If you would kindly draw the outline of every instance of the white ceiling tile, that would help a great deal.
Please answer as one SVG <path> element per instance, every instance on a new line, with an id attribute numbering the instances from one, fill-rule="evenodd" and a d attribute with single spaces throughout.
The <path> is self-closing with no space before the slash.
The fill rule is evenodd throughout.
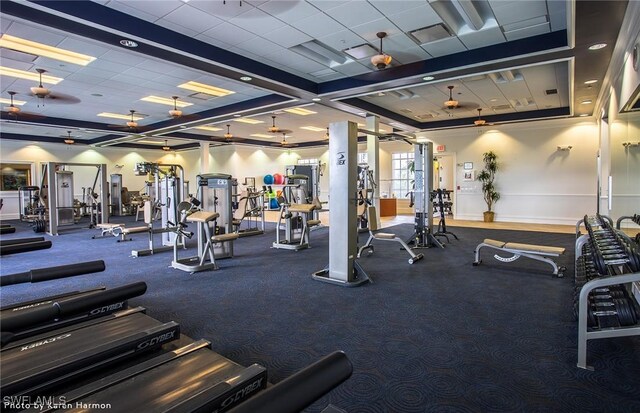
<path id="1" fill-rule="evenodd" d="M 201 75 L 202 74 L 198 71 L 192 70 L 188 68 L 176 66 L 176 68 L 170 72 L 166 73 L 167 75 L 181 79 L 186 80 L 194 80 L 194 78 Z"/>
<path id="2" fill-rule="evenodd" d="M 129 91 L 131 89 L 129 85 L 138 85 L 141 83 L 141 79 L 137 77 L 132 76 L 125 74 L 119 74 L 106 81 L 101 83 L 103 85 L 107 84 L 111 84 L 115 87 L 123 88 L 122 84 L 126 84 Z M 112 82 L 114 83 L 109 83 Z"/>
<path id="3" fill-rule="evenodd" d="M 90 84 L 96 84 L 100 83 L 105 80 L 104 79 L 96 76 L 91 76 L 86 74 L 80 73 L 76 73 L 69 75 L 65 80 L 66 84 L 65 87 L 68 87 L 68 82 L 66 81 L 73 81 L 85 83 Z"/>
<path id="4" fill-rule="evenodd" d="M 157 24 L 162 26 L 165 28 L 184 35 L 191 37 L 193 37 L 199 33 L 199 32 L 171 22 L 165 21 L 163 22 L 158 22 Z"/>
<path id="5" fill-rule="evenodd" d="M 58 47 L 78 53 L 86 54 L 94 57 L 98 58 L 110 50 L 97 44 L 97 42 L 89 41 L 84 41 L 73 38 L 67 37 L 63 41 L 59 43 Z"/>
<path id="6" fill-rule="evenodd" d="M 392 36 L 403 32 L 395 26 L 391 21 L 385 18 L 381 18 L 361 25 L 350 27 L 350 30 L 357 34 L 365 40 L 379 48 L 379 38 L 375 35 L 379 32 L 383 32 L 387 33 L 387 36 Z M 386 42 L 385 38 L 384 42 Z"/>
<path id="7" fill-rule="evenodd" d="M 157 76 L 156 72 L 151 72 L 145 69 L 138 67 L 132 67 L 121 73 L 127 76 L 137 77 L 135 78 L 147 80 L 154 76 Z"/>
<path id="8" fill-rule="evenodd" d="M 249 9 L 254 8 L 254 6 L 243 1 L 241 6 L 239 1 L 235 0 L 230 0 L 223 4 L 223 2 L 218 0 L 213 1 L 209 0 L 189 0 L 189 5 L 204 11 L 213 16 L 223 20 L 227 20 L 247 11 Z"/>
<path id="9" fill-rule="evenodd" d="M 339 51 L 356 46 L 367 43 L 364 39 L 349 30 L 341 30 L 343 31 L 336 32 L 329 35 L 318 38 L 318 40 L 327 45 L 338 51 Z"/>
<path id="10" fill-rule="evenodd" d="M 350 0 L 344 1 L 322 0 L 307 0 L 308 2 L 309 3 L 320 10 L 325 11 L 334 8 L 338 7 L 346 3 L 350 2 Z"/>
<path id="11" fill-rule="evenodd" d="M 523 0 L 515 1 L 493 0 L 489 0 L 490 5 L 499 24 L 503 25 L 529 19 L 534 17 L 546 15 L 547 13 L 547 2 L 539 0 Z"/>
<path id="12" fill-rule="evenodd" d="M 163 25 L 167 22 L 187 28 L 198 33 L 203 32 L 223 23 L 223 20 L 206 13 L 201 10 L 186 4 L 181 7 L 164 16 L 157 24 Z"/>
<path id="13" fill-rule="evenodd" d="M 542 34 L 550 32 L 549 23 L 541 24 L 524 28 L 503 33 L 508 41 L 510 41 Z"/>
<path id="14" fill-rule="evenodd" d="M 551 25 L 551 29 L 554 31 L 562 30 L 567 28 L 567 7 L 571 7 L 571 2 L 553 1 L 547 1 L 547 5 L 549 13 L 549 17 Z"/>
<path id="15" fill-rule="evenodd" d="M 37 28 L 30 25 L 23 24 L 19 22 L 16 22 L 11 25 L 6 33 L 10 35 L 53 46 L 57 46 L 66 37 L 58 34 L 52 30 L 46 30 L 41 28 Z"/>
<path id="16" fill-rule="evenodd" d="M 232 46 L 229 44 L 222 41 L 206 35 L 202 34 L 199 34 L 193 37 L 196 39 L 202 41 L 211 45 L 217 46 L 217 47 L 225 49 L 230 49 Z"/>
<path id="17" fill-rule="evenodd" d="M 471 30 L 467 31 L 461 30 L 458 36 L 459 40 L 469 49 L 473 49 L 505 42 L 506 40 L 499 26 L 494 21 L 494 25 L 485 25 L 481 30 L 475 31 Z"/>
<path id="18" fill-rule="evenodd" d="M 125 70 L 131 66 L 125 64 L 114 62 L 109 61 L 101 58 L 90 64 L 91 68 L 95 68 L 115 73 L 120 73 Z"/>
<path id="19" fill-rule="evenodd" d="M 116 73 L 99 69 L 94 67 L 88 66 L 86 66 L 81 70 L 76 73 L 77 74 L 88 76 L 97 77 L 103 79 L 108 79 L 114 76 Z"/>
<path id="20" fill-rule="evenodd" d="M 424 6 L 426 2 L 423 0 L 369 0 L 369 3 L 385 15 L 392 15 L 397 13 L 402 10 L 406 10 Z"/>
<path id="21" fill-rule="evenodd" d="M 134 66 L 143 62 L 146 59 L 140 55 L 134 54 L 131 52 L 124 52 L 116 50 L 112 50 L 101 56 L 101 60 L 104 60 L 112 62 L 119 63 L 130 66 Z"/>
<path id="22" fill-rule="evenodd" d="M 247 42 L 241 43 L 235 46 L 242 49 L 246 50 L 259 56 L 267 56 L 278 51 L 283 50 L 282 46 L 281 46 L 262 38 L 258 37 L 254 39 Z"/>
<path id="23" fill-rule="evenodd" d="M 241 28 L 233 25 L 227 22 L 225 22 L 203 33 L 205 35 L 219 40 L 231 45 L 235 45 L 256 38 L 255 34 L 248 32 Z"/>
<path id="24" fill-rule="evenodd" d="M 159 83 L 172 86 L 177 87 L 179 84 L 184 83 L 184 79 L 182 79 L 166 74 L 160 76 L 152 78 L 151 80 L 155 83 Z"/>
<path id="25" fill-rule="evenodd" d="M 265 34 L 263 37 L 285 48 L 286 48 L 312 40 L 311 37 L 296 29 L 290 26 L 285 26 L 281 28 Z"/>
<path id="26" fill-rule="evenodd" d="M 155 22 L 158 18 L 158 17 L 152 14 L 148 13 L 136 8 L 130 6 L 119 1 L 112 1 L 106 5 L 113 9 L 137 18 L 147 21 L 151 22 Z"/>
<path id="27" fill-rule="evenodd" d="M 285 26 L 285 23 L 270 15 L 256 8 L 253 8 L 229 20 L 229 23 L 233 24 L 248 31 L 258 35 L 263 35 L 269 32 Z"/>
<path id="28" fill-rule="evenodd" d="M 170 72 L 180 67 L 179 65 L 161 62 L 155 61 L 157 60 L 148 59 L 143 62 L 135 66 L 139 69 L 161 74 L 165 74 Z M 149 78 L 151 74 L 150 74 L 146 77 Z"/>
<path id="29" fill-rule="evenodd" d="M 441 18 L 434 11 L 425 1 L 421 6 L 389 15 L 386 17 L 401 29 L 407 32 L 434 25 L 442 22 Z"/>
<path id="30" fill-rule="evenodd" d="M 419 46 L 415 45 L 415 46 L 411 48 L 407 48 L 395 51 L 390 48 L 388 52 L 393 58 L 393 59 L 403 63 L 404 64 L 425 60 L 431 57 L 426 51 Z"/>
<path id="31" fill-rule="evenodd" d="M 269 0 L 246 0 L 247 3 L 251 4 L 256 7 L 261 5 L 267 2 Z"/>
<path id="32" fill-rule="evenodd" d="M 331 69 L 333 69 L 348 76 L 355 76 L 360 74 L 372 72 L 374 69 L 370 67 L 366 67 L 362 64 L 358 62 L 350 62 L 345 64 L 336 66 Z"/>
<path id="33" fill-rule="evenodd" d="M 279 0 L 271 0 L 260 5 L 259 8 L 269 14 L 285 22 L 291 22 L 305 18 L 318 13 L 318 9 L 307 2 L 303 1 Z"/>
<path id="34" fill-rule="evenodd" d="M 300 20 L 290 22 L 290 24 L 313 38 L 319 38 L 341 30 L 347 29 L 342 25 L 326 15 L 321 13 L 319 13 Z"/>
<path id="35" fill-rule="evenodd" d="M 0 32 L 3 33 L 8 33 L 9 30 L 14 21 L 8 18 L 7 17 L 6 15 L 2 15 L 2 19 L 0 19 Z"/>
<path id="36" fill-rule="evenodd" d="M 382 14 L 368 3 L 361 1 L 352 1 L 331 9 L 325 10 L 325 13 L 347 27 L 356 26 L 385 17 Z"/>
<path id="37" fill-rule="evenodd" d="M 184 5 L 184 2 L 177 0 L 118 0 L 118 3 L 122 3 L 156 17 L 161 17 Z"/>
<path id="38" fill-rule="evenodd" d="M 455 37 L 444 39 L 438 41 L 425 44 L 420 46 L 432 56 L 437 57 L 455 53 L 462 52 L 467 50 L 465 46 L 461 43 L 459 39 Z"/>

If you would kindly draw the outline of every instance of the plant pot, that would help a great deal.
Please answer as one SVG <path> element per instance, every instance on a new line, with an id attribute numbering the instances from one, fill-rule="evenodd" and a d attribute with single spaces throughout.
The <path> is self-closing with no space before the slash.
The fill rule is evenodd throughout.
<path id="1" fill-rule="evenodd" d="M 484 221 L 485 222 L 493 222 L 494 220 L 495 213 L 492 211 L 485 211 L 484 213 L 483 211 Z"/>

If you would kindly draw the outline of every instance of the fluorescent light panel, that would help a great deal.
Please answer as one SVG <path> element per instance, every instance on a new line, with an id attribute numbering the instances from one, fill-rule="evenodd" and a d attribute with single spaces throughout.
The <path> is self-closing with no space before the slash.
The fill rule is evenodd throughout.
<path id="1" fill-rule="evenodd" d="M 85 66 L 97 59 L 91 56 L 39 43 L 5 34 L 0 39 L 0 47 L 6 48 L 49 58 L 74 64 Z"/>
<path id="2" fill-rule="evenodd" d="M 218 127 L 203 125 L 205 126 L 198 126 L 193 128 L 195 129 L 209 131 L 214 131 L 212 132 L 224 130 L 222 128 L 218 128 Z"/>
<path id="3" fill-rule="evenodd" d="M 273 138 L 277 136 L 277 135 L 258 134 L 251 134 L 250 136 L 254 137 L 265 138 Z"/>
<path id="4" fill-rule="evenodd" d="M 9 76 L 23 79 L 32 80 L 36 82 L 40 80 L 39 74 L 35 72 L 29 72 L 10 68 L 2 66 L 0 66 L 0 75 Z M 42 83 L 53 84 L 57 84 L 64 79 L 44 74 L 42 76 Z"/>
<path id="5" fill-rule="evenodd" d="M 136 143 L 154 144 L 164 144 L 164 142 L 163 141 L 149 140 L 140 140 L 135 142 Z"/>
<path id="6" fill-rule="evenodd" d="M 97 114 L 97 116 L 110 118 L 128 120 L 130 121 L 132 119 L 131 114 L 121 114 L 105 112 L 100 112 L 102 113 Z M 135 121 L 144 119 L 143 117 L 139 116 L 138 116 L 134 114 L 133 116 L 133 120 Z"/>
<path id="7" fill-rule="evenodd" d="M 264 121 L 248 118 L 236 118 L 238 119 L 233 119 L 233 121 L 242 123 L 253 124 L 257 124 L 264 123 Z"/>
<path id="8" fill-rule="evenodd" d="M 166 98 L 150 95 L 139 100 L 153 103 L 164 104 L 170 106 L 174 106 L 174 100 L 170 98 Z M 180 108 L 187 107 L 193 105 L 192 103 L 176 100 L 175 102 L 175 106 Z"/>
<path id="9" fill-rule="evenodd" d="M 322 128 L 313 126 L 304 126 L 299 128 L 302 129 L 317 132 L 326 131 L 326 128 Z"/>
<path id="10" fill-rule="evenodd" d="M 14 106 L 21 106 L 27 103 L 24 101 L 14 99 L 13 102 Z M 11 99 L 1 98 L 0 99 L 0 103 L 5 104 L 11 104 Z"/>
<path id="11" fill-rule="evenodd" d="M 177 86 L 181 88 L 190 90 L 215 96 L 220 97 L 228 95 L 235 93 L 236 92 L 221 88 L 193 81 L 190 81 Z"/>
<path id="12" fill-rule="evenodd" d="M 290 108 L 288 109 L 284 109 L 284 111 L 290 113 L 304 116 L 318 113 L 304 108 Z"/>

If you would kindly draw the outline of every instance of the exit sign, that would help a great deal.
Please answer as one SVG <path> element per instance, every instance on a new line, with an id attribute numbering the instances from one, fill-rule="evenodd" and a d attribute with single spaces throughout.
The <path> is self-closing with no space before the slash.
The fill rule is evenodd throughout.
<path id="1" fill-rule="evenodd" d="M 439 145 L 436 147 L 436 151 L 439 152 L 445 152 L 446 150 L 446 146 L 444 145 Z"/>

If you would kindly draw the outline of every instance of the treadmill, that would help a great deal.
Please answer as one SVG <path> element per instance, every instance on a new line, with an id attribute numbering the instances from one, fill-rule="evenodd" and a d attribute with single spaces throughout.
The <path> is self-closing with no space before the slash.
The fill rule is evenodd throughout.
<path id="1" fill-rule="evenodd" d="M 267 370 L 257 363 L 245 368 L 209 349 L 210 343 L 206 340 L 198 340 L 173 351 L 162 354 L 61 395 L 57 399 L 65 402 L 34 407 L 26 412 L 52 412 L 59 409 L 68 412 L 84 412 L 97 411 L 107 406 L 110 412 L 178 413 L 183 412 L 222 412 L 244 401 L 267 386 Z"/>
<path id="2" fill-rule="evenodd" d="M 110 289 L 100 287 L 83 291 L 74 291 L 62 294 L 19 303 L 0 308 L 0 327 L 2 327 L 2 347 L 10 342 L 22 339 L 98 317 L 109 315 L 117 311 L 128 308 L 128 299 L 143 294 L 146 290 L 146 284 L 140 282 Z"/>
<path id="3" fill-rule="evenodd" d="M 163 344 L 177 339 L 180 335 L 179 325 L 175 322 L 163 323 L 148 316 L 139 311 L 132 311 L 120 317 L 102 317 L 95 320 L 96 322 L 77 329 L 72 328 L 52 331 L 20 342 L 20 346 L 8 345 L 0 351 L 2 362 L 0 369 L 1 376 L 0 391 L 4 396 L 16 396 L 37 395 L 48 389 L 73 380 L 89 372 L 109 366 L 117 362 L 123 361 L 135 355 L 160 348 Z"/>

